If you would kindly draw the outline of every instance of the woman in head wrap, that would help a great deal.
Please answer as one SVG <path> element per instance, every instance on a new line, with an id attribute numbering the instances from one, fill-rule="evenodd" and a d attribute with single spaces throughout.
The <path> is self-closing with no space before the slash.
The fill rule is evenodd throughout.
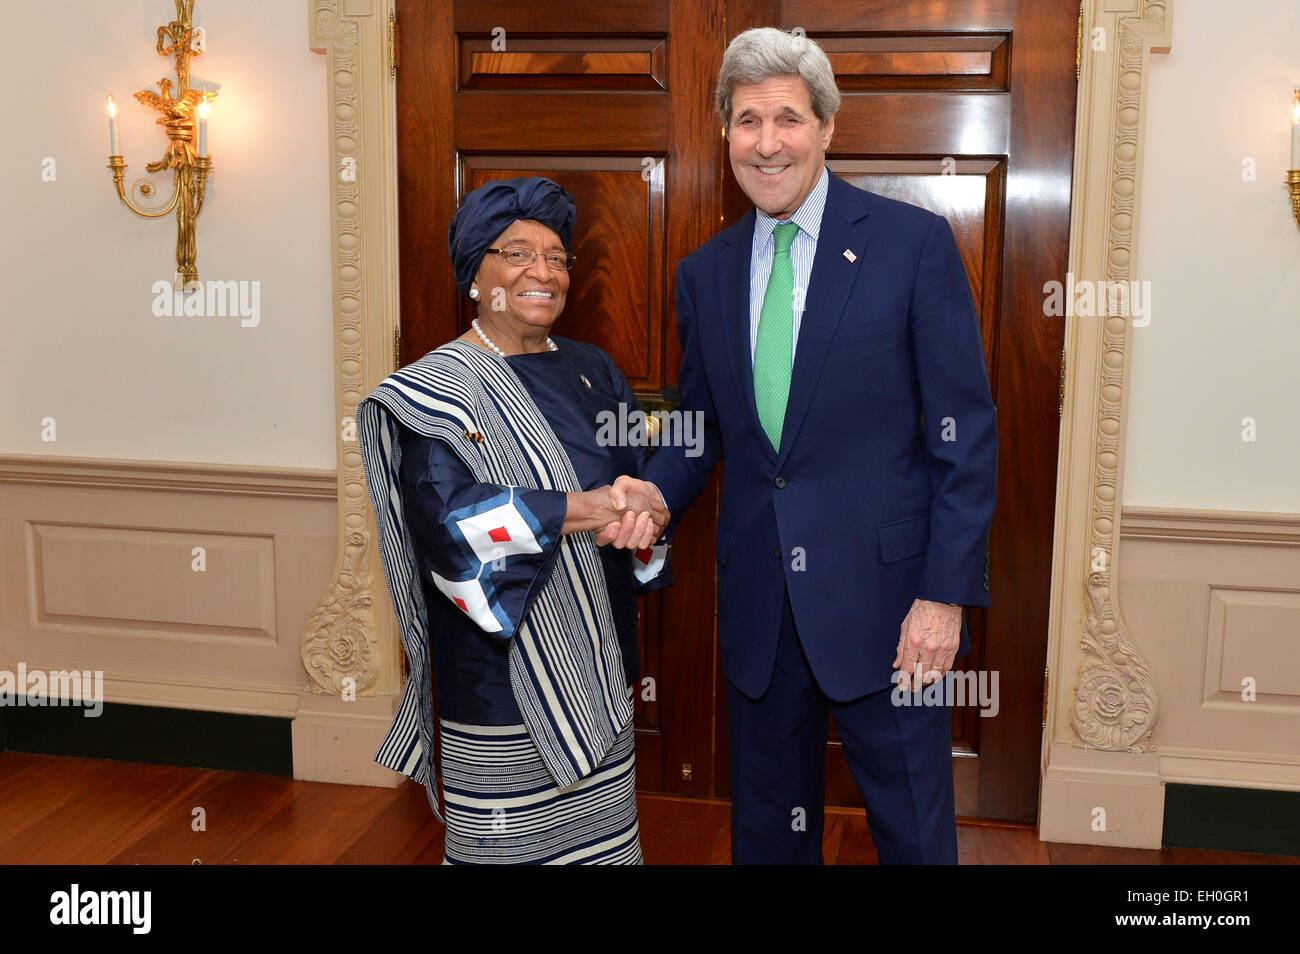
<path id="1" fill-rule="evenodd" d="M 624 375 L 600 348 L 549 333 L 564 307 L 574 258 L 570 250 L 576 214 L 570 193 L 541 177 L 493 182 L 469 193 L 450 224 L 449 244 L 457 287 L 478 305 L 471 331 L 389 376 L 358 408 L 361 444 L 385 570 L 411 668 L 401 707 L 376 760 L 425 783 L 434 813 L 447 824 L 445 863 L 641 863 L 636 806 L 631 691 L 638 673 L 636 593 L 670 583 L 665 545 L 654 546 L 669 518 L 661 500 L 629 499 L 625 513 L 611 507 L 609 488 L 616 476 L 641 472 L 644 447 L 604 446 L 597 439 L 600 412 L 638 407 Z M 599 546 L 631 527 L 637 551 Z M 429 648 L 436 680 L 439 736 L 435 736 Z M 440 812 L 435 779 L 440 769 L 446 805 Z"/>

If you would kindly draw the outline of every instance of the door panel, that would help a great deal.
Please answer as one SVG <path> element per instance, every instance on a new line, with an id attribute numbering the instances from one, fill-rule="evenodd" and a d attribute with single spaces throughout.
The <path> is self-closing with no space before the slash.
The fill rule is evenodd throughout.
<path id="1" fill-rule="evenodd" d="M 553 330 L 558 334 L 597 344 L 614 358 L 636 392 L 663 392 L 664 382 L 662 321 L 665 312 L 665 223 L 662 155 L 637 158 L 612 155 L 572 157 L 562 156 L 525 157 L 464 155 L 460 177 L 467 192 L 487 182 L 521 176 L 542 175 L 561 183 L 574 197 L 579 214 L 573 249 L 576 261 L 565 309 Z M 474 312 L 468 299 L 462 300 L 462 323 L 467 326 Z"/>

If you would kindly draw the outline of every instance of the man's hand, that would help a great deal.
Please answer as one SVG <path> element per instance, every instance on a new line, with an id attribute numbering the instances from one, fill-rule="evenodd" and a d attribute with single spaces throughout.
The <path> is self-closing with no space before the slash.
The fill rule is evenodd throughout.
<path id="1" fill-rule="evenodd" d="M 898 685 L 910 691 L 918 691 L 922 686 L 941 680 L 950 669 L 960 642 L 962 607 L 916 598 L 900 629 L 900 638 L 893 668 L 899 669 Z"/>
<path id="2" fill-rule="evenodd" d="M 616 548 L 641 549 L 648 547 L 661 536 L 671 516 L 657 488 L 651 483 L 624 475 L 617 478 L 610 491 L 611 506 L 616 510 L 623 511 L 623 521 L 610 523 L 597 533 L 596 542 L 598 546 L 613 544 Z"/>

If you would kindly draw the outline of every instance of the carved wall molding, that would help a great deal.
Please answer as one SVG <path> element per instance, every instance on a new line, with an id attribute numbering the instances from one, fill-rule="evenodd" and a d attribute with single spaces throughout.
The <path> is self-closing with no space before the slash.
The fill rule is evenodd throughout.
<path id="1" fill-rule="evenodd" d="M 1081 644 L 1083 655 L 1076 668 L 1072 727 L 1081 742 L 1095 748 L 1141 752 L 1153 749 L 1150 739 L 1159 711 L 1158 693 L 1149 666 L 1126 627 L 1116 597 L 1115 555 L 1119 540 L 1126 385 L 1131 330 L 1126 297 L 1104 295 L 1105 313 L 1094 332 L 1101 337 L 1094 417 L 1094 443 L 1089 503 L 1087 572 L 1084 581 L 1087 600 Z M 1152 46 L 1168 45 L 1167 0 L 1143 0 L 1135 13 L 1116 17 L 1114 39 L 1118 59 L 1110 133 L 1111 144 L 1105 225 L 1104 288 L 1131 281 L 1137 211 L 1141 128 L 1146 85 L 1144 72 Z"/>
<path id="2" fill-rule="evenodd" d="M 392 88 L 385 59 L 388 8 L 382 0 L 309 0 L 312 49 L 327 57 L 329 141 L 330 145 L 334 354 L 335 360 L 335 419 L 337 427 L 338 543 L 334 575 L 300 635 L 300 650 L 310 692 L 326 694 L 391 695 L 400 690 L 400 655 L 375 540 L 375 531 L 355 426 L 356 406 L 391 369 L 392 333 L 396 326 L 395 179 Z"/>
<path id="3" fill-rule="evenodd" d="M 1140 206 L 1147 75 L 1151 53 L 1169 51 L 1174 0 L 1083 0 L 1079 33 L 1080 57 L 1071 202 L 1069 277 L 1091 290 L 1092 309 L 1066 310 L 1064 387 L 1058 461 L 1041 784 L 1038 823 L 1043 840 L 1150 848 L 1161 846 L 1164 788 L 1152 739 L 1161 703 L 1145 648 L 1126 625 L 1118 599 L 1125 438 L 1131 334 L 1127 298 L 1112 291 L 1134 277 Z M 1105 810 L 1106 824 L 1097 828 L 1098 810 Z"/>

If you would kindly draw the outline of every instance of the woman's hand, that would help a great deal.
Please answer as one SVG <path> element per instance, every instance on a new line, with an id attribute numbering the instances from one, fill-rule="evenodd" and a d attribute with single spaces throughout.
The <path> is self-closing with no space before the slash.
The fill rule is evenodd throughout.
<path id="1" fill-rule="evenodd" d="M 609 485 L 591 491 L 567 494 L 568 507 L 562 533 L 570 533 L 588 530 L 598 531 L 596 540 L 598 547 L 612 542 L 621 547 L 639 549 L 650 546 L 663 532 L 670 518 L 670 514 L 652 485 L 637 481 L 642 487 L 628 487 L 616 493 Z"/>
<path id="2" fill-rule="evenodd" d="M 621 519 L 609 522 L 596 536 L 597 545 L 611 544 L 618 548 L 643 549 L 650 546 L 661 536 L 671 517 L 658 489 L 651 483 L 627 476 L 620 476 L 610 490 L 611 503 L 614 509 L 622 511 Z"/>

